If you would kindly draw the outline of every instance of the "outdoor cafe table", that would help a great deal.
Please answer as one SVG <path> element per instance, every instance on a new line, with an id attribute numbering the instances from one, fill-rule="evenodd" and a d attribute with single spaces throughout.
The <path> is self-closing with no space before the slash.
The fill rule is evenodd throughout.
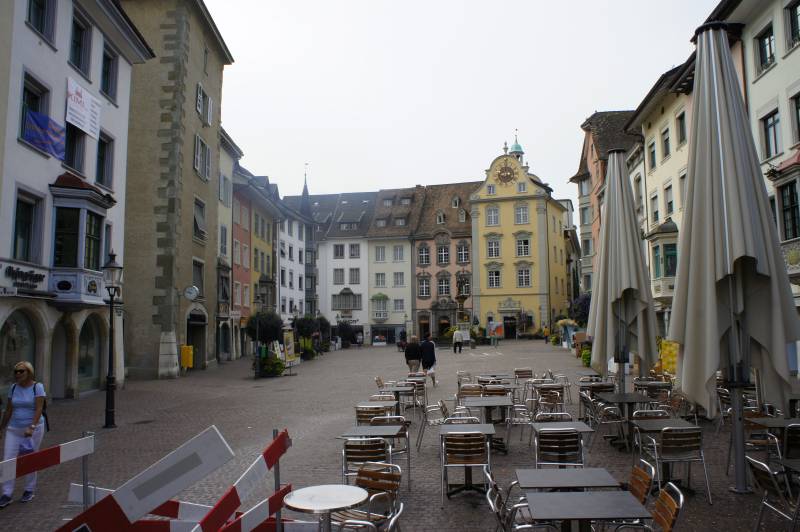
<path id="1" fill-rule="evenodd" d="M 306 487 L 295 490 L 286 495 L 283 502 L 288 509 L 304 513 L 321 514 L 320 525 L 320 531 L 331 532 L 331 512 L 349 509 L 360 505 L 366 501 L 369 493 L 361 487 L 339 484 Z"/>
<path id="2" fill-rule="evenodd" d="M 581 421 L 558 421 L 556 422 L 535 422 L 531 424 L 534 431 L 538 432 L 544 429 L 568 429 L 575 430 L 581 434 L 594 432 L 594 430 L 585 423 Z"/>
<path id="3" fill-rule="evenodd" d="M 377 407 L 381 407 L 386 409 L 395 408 L 399 402 L 396 401 L 364 401 L 357 403 L 356 407 L 360 408 Z"/>
<path id="4" fill-rule="evenodd" d="M 800 424 L 800 418 L 792 418 L 788 419 L 780 417 L 768 417 L 748 417 L 747 421 L 769 429 L 785 429 L 788 425 L 795 424 Z"/>
<path id="5" fill-rule="evenodd" d="M 630 424 L 638 428 L 641 433 L 659 433 L 665 428 L 697 428 L 697 426 L 687 420 L 679 418 L 661 418 L 657 419 L 638 419 L 629 420 Z M 662 478 L 667 479 L 671 479 L 670 465 L 667 461 L 662 464 Z"/>
<path id="6" fill-rule="evenodd" d="M 508 373 L 481 373 L 474 376 L 477 378 L 481 378 L 502 379 L 509 379 L 513 376 Z"/>
<path id="7" fill-rule="evenodd" d="M 474 397 L 468 396 L 463 399 L 463 404 L 468 408 L 481 408 L 481 417 L 482 423 L 486 423 L 490 422 L 490 408 L 501 407 L 505 413 L 508 408 L 514 405 L 511 396 L 506 395 L 504 396 L 492 396 Z M 491 441 L 493 449 L 507 453 L 507 449 L 505 443 L 502 439 L 493 437 Z M 506 433 L 506 440 L 508 437 L 508 433 Z"/>
<path id="8" fill-rule="evenodd" d="M 395 439 L 401 437 L 401 432 L 405 427 L 401 425 L 357 425 L 351 427 L 340 436 L 342 438 L 360 438 L 375 437 Z M 406 475 L 407 476 L 409 488 L 411 484 L 411 454 L 410 449 L 406 449 L 407 466 L 408 470 Z"/>
<path id="9" fill-rule="evenodd" d="M 453 423 L 451 424 L 445 424 L 440 427 L 440 448 L 442 440 L 445 436 L 452 433 L 475 432 L 479 432 L 490 438 L 495 434 L 495 426 L 491 424 L 459 423 Z M 467 465 L 465 469 L 464 484 L 455 488 L 448 493 L 448 496 L 461 491 L 465 491 L 469 490 L 482 492 L 484 491 L 472 483 L 472 467 Z"/>
<path id="10" fill-rule="evenodd" d="M 573 469 L 516 469 L 516 476 L 520 489 L 572 489 L 595 488 L 619 488 L 619 483 L 605 468 L 575 468 Z"/>
<path id="11" fill-rule="evenodd" d="M 562 521 L 562 530 L 571 530 L 571 521 L 578 521 L 578 530 L 587 532 L 591 530 L 591 520 L 643 519 L 652 517 L 646 508 L 628 491 L 551 492 L 538 492 L 532 491 L 525 493 L 529 508 L 534 520 L 551 521 Z"/>
<path id="12" fill-rule="evenodd" d="M 412 386 L 392 386 L 386 386 L 380 389 L 381 392 L 390 392 L 394 394 L 396 403 L 395 408 L 395 415 L 400 416 L 400 392 L 409 392 L 415 388 Z"/>
<path id="13" fill-rule="evenodd" d="M 800 459 L 784 459 L 780 461 L 780 462 L 783 467 L 787 469 L 790 469 L 795 472 L 800 472 Z"/>
<path id="14" fill-rule="evenodd" d="M 606 403 L 614 403 L 618 405 L 626 405 L 626 409 L 625 414 L 626 418 L 630 418 L 633 410 L 633 405 L 641 403 L 648 404 L 651 400 L 649 397 L 640 393 L 616 393 L 602 392 L 597 394 L 596 393 L 597 398 Z"/>
<path id="15" fill-rule="evenodd" d="M 579 369 L 575 371 L 575 374 L 580 377 L 587 376 L 599 376 L 599 373 L 593 369 L 589 368 L 591 369 Z"/>

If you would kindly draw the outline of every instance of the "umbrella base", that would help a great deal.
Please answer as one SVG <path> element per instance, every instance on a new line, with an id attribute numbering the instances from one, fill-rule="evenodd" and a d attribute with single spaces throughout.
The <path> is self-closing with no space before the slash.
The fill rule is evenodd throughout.
<path id="1" fill-rule="evenodd" d="M 736 494 L 751 494 L 754 492 L 752 488 L 748 486 L 744 489 L 739 489 L 735 486 L 729 486 L 729 491 Z"/>

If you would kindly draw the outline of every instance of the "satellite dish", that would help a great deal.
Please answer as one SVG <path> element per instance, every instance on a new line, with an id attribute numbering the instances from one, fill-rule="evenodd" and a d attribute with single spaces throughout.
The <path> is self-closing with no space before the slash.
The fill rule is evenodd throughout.
<path id="1" fill-rule="evenodd" d="M 199 297 L 200 289 L 193 285 L 186 288 L 183 293 L 184 297 L 190 301 L 194 301 Z"/>

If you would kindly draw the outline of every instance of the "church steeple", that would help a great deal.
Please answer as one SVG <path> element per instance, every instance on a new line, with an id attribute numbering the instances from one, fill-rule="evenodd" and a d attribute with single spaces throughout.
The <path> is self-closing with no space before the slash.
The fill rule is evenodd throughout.
<path id="1" fill-rule="evenodd" d="M 509 153 L 510 154 L 516 157 L 519 162 L 522 163 L 522 156 L 524 155 L 524 151 L 522 147 L 518 141 L 518 130 L 515 130 L 515 137 L 514 142 L 511 147 Z"/>
<path id="2" fill-rule="evenodd" d="M 307 172 L 309 163 L 305 163 L 304 178 L 304 185 L 302 193 L 301 202 L 301 213 L 311 217 L 311 213 L 312 214 L 309 194 L 307 182 Z"/>

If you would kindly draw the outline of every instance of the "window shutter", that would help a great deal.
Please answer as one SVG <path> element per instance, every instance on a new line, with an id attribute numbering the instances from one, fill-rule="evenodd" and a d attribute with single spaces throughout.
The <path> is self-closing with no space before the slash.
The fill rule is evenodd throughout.
<path id="1" fill-rule="evenodd" d="M 202 85 L 198 82 L 196 92 L 196 111 L 202 115 L 203 111 L 203 92 Z"/>
<path id="2" fill-rule="evenodd" d="M 211 124 L 212 123 L 213 113 L 213 99 L 209 97 L 207 97 L 206 120 L 207 124 Z"/>
<path id="3" fill-rule="evenodd" d="M 201 160 L 201 141 L 198 135 L 196 135 L 195 140 L 194 163 L 194 168 L 197 172 L 200 170 Z"/>
<path id="4" fill-rule="evenodd" d="M 209 145 L 204 145 L 204 154 L 205 152 L 204 161 L 204 170 L 203 174 L 206 179 L 210 178 L 211 172 L 211 153 Z"/>

